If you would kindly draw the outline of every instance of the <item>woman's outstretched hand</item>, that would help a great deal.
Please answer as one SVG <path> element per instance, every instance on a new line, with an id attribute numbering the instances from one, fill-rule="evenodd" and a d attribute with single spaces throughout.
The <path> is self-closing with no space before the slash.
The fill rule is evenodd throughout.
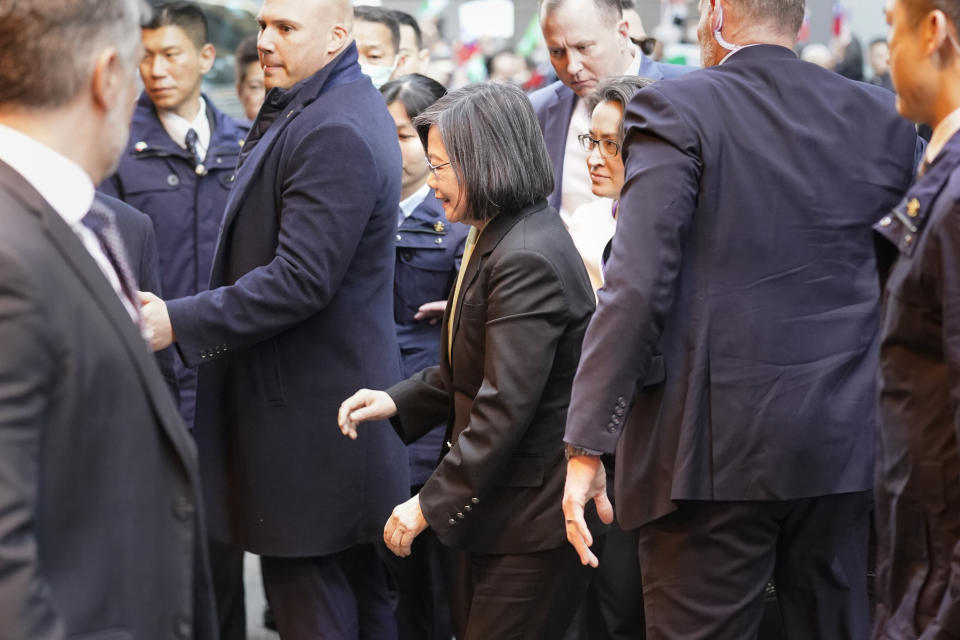
<path id="1" fill-rule="evenodd" d="M 389 418 L 397 414 L 397 408 L 391 397 L 385 391 L 361 389 L 341 403 L 338 413 L 338 424 L 342 433 L 352 439 L 357 439 L 357 425 L 362 422 L 372 420 L 380 420 Z"/>

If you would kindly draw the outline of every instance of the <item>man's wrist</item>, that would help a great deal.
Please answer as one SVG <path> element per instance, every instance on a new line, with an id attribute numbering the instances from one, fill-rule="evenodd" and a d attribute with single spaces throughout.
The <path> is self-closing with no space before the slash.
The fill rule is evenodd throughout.
<path id="1" fill-rule="evenodd" d="M 570 444 L 565 444 L 565 458 L 569 460 L 574 457 L 583 456 L 589 456 L 598 457 L 604 454 L 603 452 Z"/>

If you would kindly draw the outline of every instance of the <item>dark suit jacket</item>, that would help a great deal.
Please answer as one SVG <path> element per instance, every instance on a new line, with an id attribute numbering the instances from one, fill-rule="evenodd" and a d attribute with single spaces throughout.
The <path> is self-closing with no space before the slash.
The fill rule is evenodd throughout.
<path id="1" fill-rule="evenodd" d="M 604 452 L 617 451 L 616 488 L 618 516 L 624 528 L 636 527 L 673 510 L 673 500 L 779 500 L 865 490 L 872 486 L 879 294 L 870 226 L 897 201 L 912 179 L 918 143 L 914 128 L 894 112 L 892 95 L 883 89 L 851 81 L 796 58 L 792 50 L 760 44 L 737 52 L 722 65 L 642 88 L 626 111 L 626 180 L 612 253 L 574 388 L 566 441 Z"/>
<path id="2" fill-rule="evenodd" d="M 530 98 L 542 130 L 548 153 L 552 161 L 555 181 L 554 190 L 548 198 L 548 204 L 559 211 L 561 204 L 563 169 L 567 136 L 577 97 L 575 92 L 558 80 L 551 84 L 530 94 Z M 637 55 L 641 55 L 641 63 L 638 76 L 658 80 L 675 77 L 691 71 L 693 67 L 655 62 L 638 51 Z"/>
<path id="3" fill-rule="evenodd" d="M 95 198 L 114 213 L 117 228 L 125 248 L 129 264 L 139 290 L 152 292 L 159 296 L 163 296 L 160 279 L 157 244 L 151 219 L 145 214 L 116 198 L 97 192 Z M 174 367 L 175 356 L 173 346 L 155 353 L 157 363 L 175 401 L 179 400 L 177 376 Z"/>
<path id="4" fill-rule="evenodd" d="M 200 515 L 199 482 L 193 445 L 142 337 L 114 291 L 75 233 L 20 175 L 0 162 L 0 345 L 0 524 L 0 635 L 6 638 L 53 639 L 67 637 L 135 639 L 182 637 L 215 637 Z"/>
<path id="5" fill-rule="evenodd" d="M 343 437 L 335 422 L 340 403 L 360 387 L 385 388 L 399 379 L 399 355 L 392 311 L 394 248 L 401 177 L 401 162 L 395 127 L 382 98 L 359 67 L 353 43 L 321 71 L 287 91 L 273 89 L 267 97 L 244 147 L 214 260 L 210 291 L 169 302 L 168 308 L 182 358 L 190 366 L 204 365 L 199 371 L 197 437 L 212 536 L 268 556 L 325 556 L 359 543 L 381 540 L 383 525 L 395 505 L 409 498 L 406 450 L 385 423 L 371 425 L 356 442 Z"/>
<path id="6" fill-rule="evenodd" d="M 515 213 L 502 213 L 490 221 L 479 237 L 462 282 L 453 331 L 452 368 L 444 350 L 441 365 L 427 369 L 388 390 L 399 410 L 393 424 L 405 441 L 414 440 L 435 424 L 447 419 L 449 450 L 420 492 L 420 504 L 425 517 L 442 542 L 450 546 L 481 553 L 526 553 L 565 545 L 561 502 L 565 471 L 562 437 L 572 380 L 579 359 L 581 342 L 594 305 L 592 290 L 581 258 L 555 210 L 542 202 Z M 454 301 L 450 300 L 444 324 L 444 337 Z"/>
<path id="7" fill-rule="evenodd" d="M 956 559 L 960 556 L 960 381 L 960 149 L 960 135 L 954 134 L 893 212 L 880 219 L 875 227 L 883 237 L 879 261 L 884 284 L 880 355 L 880 392 L 875 496 L 877 530 L 876 637 L 885 639 L 928 638 L 954 638 L 960 636 L 960 593 L 955 589 L 960 572 Z"/>
<path id="8" fill-rule="evenodd" d="M 403 378 L 411 376 L 439 362 L 442 324 L 413 319 L 417 311 L 423 303 L 445 299 L 449 296 L 457 277 L 469 227 L 464 224 L 447 222 L 441 205 L 432 191 L 399 226 L 396 237 L 396 259 L 394 283 L 394 316 L 401 356 L 401 370 Z M 445 426 L 440 424 L 428 434 L 409 444 L 407 448 L 410 463 L 410 486 L 421 486 L 433 471 L 440 457 L 444 436 Z"/>

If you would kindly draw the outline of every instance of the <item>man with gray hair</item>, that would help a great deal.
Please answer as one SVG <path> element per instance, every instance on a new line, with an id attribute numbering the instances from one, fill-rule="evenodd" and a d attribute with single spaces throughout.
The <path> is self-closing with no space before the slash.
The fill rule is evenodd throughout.
<path id="1" fill-rule="evenodd" d="M 85 637 L 154 639 L 215 637 L 194 449 L 166 385 L 141 335 L 135 283 L 112 210 L 94 199 L 94 186 L 112 171 L 125 144 L 135 95 L 141 7 L 135 0 L 0 0 L 0 191 L 0 454 L 0 636 L 36 640 Z"/>
<path id="2" fill-rule="evenodd" d="M 616 451 L 616 512 L 621 526 L 638 529 L 648 639 L 739 639 L 756 637 L 768 581 L 774 581 L 787 637 L 844 640 L 870 637 L 870 614 L 866 588 L 868 531 L 873 464 L 880 294 L 871 226 L 895 206 L 912 180 L 920 146 L 914 128 L 896 113 L 890 91 L 848 79 L 796 58 L 793 48 L 804 14 L 804 0 L 701 0 L 698 32 L 705 69 L 645 87 L 632 100 L 625 115 L 625 178 L 612 250 L 574 384 L 566 431 L 568 463 L 564 506 L 566 533 L 584 563 L 597 564 L 583 517 L 585 502 L 594 500 L 602 517 L 612 518 L 599 454 Z"/>

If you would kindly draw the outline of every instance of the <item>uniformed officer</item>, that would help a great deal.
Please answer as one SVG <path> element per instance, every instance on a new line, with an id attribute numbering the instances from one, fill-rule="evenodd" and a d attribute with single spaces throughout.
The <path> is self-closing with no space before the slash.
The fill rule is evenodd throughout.
<path id="1" fill-rule="evenodd" d="M 206 15 L 192 3 L 176 2 L 159 6 L 142 31 L 144 54 L 139 66 L 144 88 L 135 108 L 128 147 L 123 153 L 116 173 L 100 185 L 100 190 L 121 199 L 152 218 L 158 243 L 162 293 L 172 299 L 207 290 L 220 224 L 246 129 L 216 108 L 201 92 L 202 77 L 211 70 L 217 53 L 209 42 Z M 241 552 L 215 544 L 210 547 L 222 637 L 231 639 L 245 637 Z M 196 370 L 185 367 L 177 357 L 175 361 L 180 394 L 180 412 L 188 428 L 203 428 L 194 424 L 196 385 Z"/>
<path id="2" fill-rule="evenodd" d="M 897 92 L 897 110 L 907 119 L 930 126 L 932 134 L 921 165 L 921 174 L 898 206 L 880 219 L 874 227 L 883 239 L 878 242 L 878 263 L 884 284 L 879 363 L 879 403 L 875 498 L 877 544 L 875 639 L 960 637 L 960 564 L 960 448 L 958 444 L 960 417 L 960 167 L 960 42 L 957 37 L 960 9 L 956 3 L 894 0 L 887 5 L 890 74 Z"/>
<path id="3" fill-rule="evenodd" d="M 411 120 L 446 93 L 442 85 L 423 75 L 412 74 L 384 84 L 381 89 L 396 124 L 403 162 L 402 190 L 398 218 L 394 288 L 394 314 L 401 354 L 402 375 L 407 377 L 438 363 L 441 343 L 441 321 L 450 290 L 456 279 L 469 226 L 448 222 L 439 202 L 426 184 L 429 171 L 422 143 Z M 438 544 L 432 535 L 424 535 L 414 543 L 420 550 L 409 557 L 393 561 L 393 569 L 397 576 L 399 599 L 397 610 L 398 627 L 401 640 L 449 638 L 452 634 L 438 559 Z M 424 437 L 409 445 L 411 495 L 416 495 L 435 467 L 440 456 L 445 425 L 439 425 Z"/>

